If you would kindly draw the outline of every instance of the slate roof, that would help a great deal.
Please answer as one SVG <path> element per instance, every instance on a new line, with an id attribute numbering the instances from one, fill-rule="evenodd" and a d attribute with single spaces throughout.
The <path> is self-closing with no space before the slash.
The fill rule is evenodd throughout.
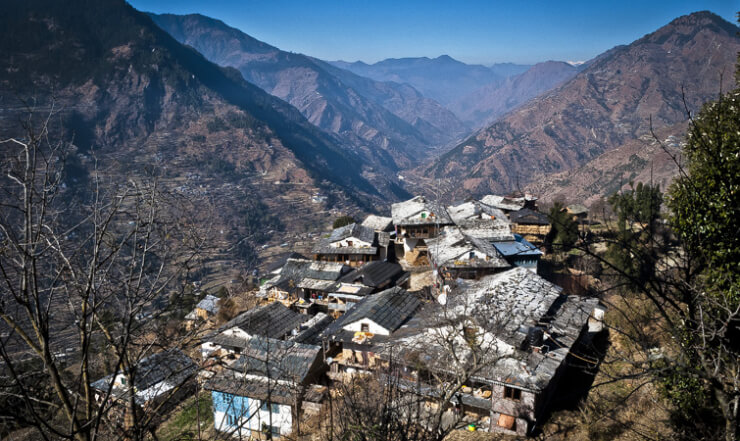
<path id="1" fill-rule="evenodd" d="M 344 254 L 375 255 L 379 252 L 377 247 L 335 247 L 320 243 L 314 247 L 312 251 L 317 254 Z"/>
<path id="2" fill-rule="evenodd" d="M 512 198 L 503 196 L 493 195 L 487 195 L 480 199 L 480 201 L 489 206 L 503 210 L 513 212 L 521 210 L 524 206 L 525 201 L 524 198 Z"/>
<path id="3" fill-rule="evenodd" d="M 298 288 L 315 290 L 328 292 L 332 290 L 338 285 L 337 282 L 333 281 L 321 280 L 319 279 L 303 278 L 297 285 Z"/>
<path id="4" fill-rule="evenodd" d="M 335 281 L 347 272 L 351 270 L 351 268 L 341 263 L 316 261 L 305 259 L 288 259 L 278 275 L 269 280 L 261 287 L 260 291 L 265 291 L 273 287 L 280 288 L 286 290 L 297 286 L 303 279 L 315 279 L 320 280 Z"/>
<path id="5" fill-rule="evenodd" d="M 345 326 L 363 319 L 369 319 L 391 332 L 395 330 L 408 320 L 421 304 L 420 300 L 413 294 L 399 287 L 394 287 L 378 293 L 367 296 L 361 300 L 351 309 L 333 323 L 321 335 L 325 337 L 330 337 L 341 332 Z"/>
<path id="6" fill-rule="evenodd" d="M 497 337 L 518 348 L 527 336 L 528 327 L 534 325 L 544 317 L 550 308 L 560 297 L 562 288 L 524 268 L 516 267 L 501 273 L 484 277 L 476 281 L 464 281 L 450 296 L 449 304 L 462 309 L 463 305 L 476 305 L 474 313 L 480 325 L 495 324 Z M 502 311 L 506 316 L 501 316 Z"/>
<path id="7" fill-rule="evenodd" d="M 302 324 L 298 333 L 290 337 L 289 340 L 299 343 L 314 345 L 319 345 L 321 342 L 319 336 L 333 321 L 332 317 L 322 312 L 319 312 L 308 321 Z"/>
<path id="8" fill-rule="evenodd" d="M 291 333 L 292 329 L 298 329 L 302 323 L 308 320 L 308 316 L 293 311 L 279 302 L 272 302 L 268 304 L 254 308 L 239 315 L 219 328 L 218 333 L 231 328 L 237 327 L 244 331 L 250 335 L 257 335 L 272 338 L 281 338 Z"/>
<path id="9" fill-rule="evenodd" d="M 510 214 L 510 218 L 512 223 L 535 225 L 549 225 L 549 220 L 548 216 L 543 213 L 539 212 L 526 208 Z"/>
<path id="10" fill-rule="evenodd" d="M 353 223 L 342 227 L 334 229 L 326 240 L 327 243 L 332 243 L 346 239 L 350 237 L 354 237 L 365 242 L 372 244 L 374 241 L 375 234 L 374 230 L 356 223 Z"/>
<path id="11" fill-rule="evenodd" d="M 171 349 L 142 358 L 137 364 L 133 390 L 137 391 L 136 401 L 140 406 L 150 399 L 162 394 L 183 383 L 197 373 L 198 368 L 194 361 L 178 349 Z M 107 391 L 118 373 L 109 375 L 92 383 L 91 387 L 103 392 Z M 131 388 L 114 386 L 111 391 L 112 395 L 121 398 L 127 398 Z M 146 397 L 137 392 L 143 392 L 160 384 L 164 384 L 155 391 L 153 396 Z"/>
<path id="12" fill-rule="evenodd" d="M 360 283 L 366 286 L 375 288 L 390 284 L 398 284 L 398 281 L 409 277 L 409 273 L 405 272 L 400 264 L 382 261 L 372 261 L 365 264 L 342 277 L 339 281 L 349 283 Z"/>
<path id="13" fill-rule="evenodd" d="M 259 336 L 255 336 L 247 340 L 239 358 L 228 366 L 229 369 L 242 374 L 265 377 L 275 380 L 284 380 L 299 384 L 304 382 L 317 362 L 321 350 L 320 346 L 311 345 L 290 341 L 267 338 Z"/>
<path id="14" fill-rule="evenodd" d="M 204 297 L 196 306 L 196 308 L 202 309 L 206 311 L 211 314 L 216 314 L 218 311 L 218 301 L 221 300 L 217 297 L 209 294 Z"/>
<path id="15" fill-rule="evenodd" d="M 321 240 L 315 245 L 312 251 L 319 254 L 361 254 L 372 255 L 377 254 L 377 246 L 361 247 L 337 247 L 330 245 L 336 242 L 344 240 L 351 237 L 357 238 L 359 240 L 372 244 L 376 243 L 374 230 L 355 223 L 353 223 L 333 230 L 328 237 Z"/>
<path id="16" fill-rule="evenodd" d="M 450 216 L 454 222 L 463 232 L 466 236 L 492 240 L 514 240 L 510 230 L 510 223 L 504 212 L 500 209 L 489 206 L 479 201 L 473 200 L 457 205 L 448 207 L 447 209 Z"/>
<path id="17" fill-rule="evenodd" d="M 391 210 L 392 214 L 393 224 L 397 226 L 402 225 L 432 225 L 436 224 L 445 225 L 449 225 L 453 223 L 446 210 L 441 204 L 429 200 L 422 196 L 417 196 L 407 201 L 392 204 Z M 425 217 L 420 216 L 423 213 L 427 213 Z"/>
<path id="18" fill-rule="evenodd" d="M 438 267 L 490 268 L 505 268 L 511 266 L 489 241 L 466 236 L 457 227 L 447 227 L 439 236 L 426 240 L 430 261 Z M 477 251 L 482 253 L 490 258 L 488 260 L 480 258 L 469 260 L 468 256 L 471 251 Z"/>
<path id="19" fill-rule="evenodd" d="M 207 390 L 213 390 L 237 396 L 247 397 L 262 400 L 270 399 L 273 403 L 288 405 L 295 405 L 295 394 L 299 392 L 298 387 L 281 384 L 271 381 L 261 379 L 249 378 L 231 370 L 225 369 L 206 381 L 203 387 Z M 305 391 L 303 398 L 304 401 L 319 403 L 323 400 L 327 392 L 326 386 L 310 385 Z"/>
<path id="20" fill-rule="evenodd" d="M 450 365 L 473 355 L 469 347 L 463 341 L 453 355 L 435 336 L 451 323 L 473 321 L 479 328 L 479 350 L 476 355 L 481 362 L 473 377 L 476 381 L 491 384 L 504 384 L 537 392 L 546 388 L 585 328 L 590 314 L 598 303 L 598 299 L 564 295 L 561 288 L 548 282 L 525 268 L 514 268 L 504 272 L 461 284 L 448 298 L 447 305 L 429 304 L 380 347 L 375 350 L 383 357 L 395 356 L 396 360 L 405 359 L 414 363 L 424 363 L 430 369 L 445 371 Z M 541 352 L 534 351 L 525 343 L 529 326 L 540 325 L 547 329 Z"/>
<path id="21" fill-rule="evenodd" d="M 390 217 L 386 217 L 374 215 L 369 215 L 362 223 L 361 225 L 367 228 L 369 228 L 377 232 L 387 232 L 392 231 L 393 227 L 392 223 L 393 219 Z"/>

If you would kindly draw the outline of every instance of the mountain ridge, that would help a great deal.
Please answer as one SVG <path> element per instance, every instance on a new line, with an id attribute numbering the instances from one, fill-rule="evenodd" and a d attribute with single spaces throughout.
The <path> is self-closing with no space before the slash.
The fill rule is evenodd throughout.
<path id="1" fill-rule="evenodd" d="M 719 93 L 721 73 L 733 72 L 740 40 L 737 27 L 712 13 L 703 11 L 679 18 L 628 45 L 617 46 L 588 62 L 583 70 L 565 83 L 529 101 L 470 137 L 448 152 L 415 172 L 416 176 L 455 180 L 459 183 L 454 191 L 478 193 L 506 191 L 523 187 L 540 174 L 566 171 L 626 142 L 649 133 L 651 127 L 658 128 L 675 124 L 686 119 L 685 106 L 694 111 Z"/>
<path id="2" fill-rule="evenodd" d="M 467 130 L 452 113 L 417 93 L 398 92 L 389 84 L 375 84 L 372 80 L 360 78 L 347 78 L 351 73 L 338 74 L 333 67 L 319 60 L 303 55 L 282 51 L 218 20 L 198 14 L 180 16 L 172 14 L 149 15 L 165 31 L 171 32 L 180 42 L 191 46 L 219 65 L 237 68 L 246 79 L 272 94 L 296 106 L 311 122 L 322 129 L 337 135 L 348 145 L 356 147 L 366 160 L 378 168 L 390 163 L 392 172 L 415 162 L 417 155 L 425 150 L 425 146 L 448 142 Z M 422 131 L 415 126 L 419 117 L 412 118 L 408 116 L 416 106 L 423 106 L 428 120 L 421 126 L 429 130 Z M 388 109 L 386 102 L 394 99 L 398 106 Z M 380 156 L 381 161 L 376 161 L 375 156 Z M 436 127 L 441 123 L 442 129 Z"/>
<path id="3" fill-rule="evenodd" d="M 551 60 L 536 64 L 524 72 L 507 78 L 500 82 L 487 85 L 479 89 L 451 104 L 450 108 L 468 124 L 475 127 L 491 122 L 529 100 L 549 90 L 571 78 L 579 72 L 580 68 L 565 62 Z"/>

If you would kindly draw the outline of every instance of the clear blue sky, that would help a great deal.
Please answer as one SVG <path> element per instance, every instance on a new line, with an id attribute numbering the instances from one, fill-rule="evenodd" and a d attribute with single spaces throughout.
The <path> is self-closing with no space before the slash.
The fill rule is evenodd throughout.
<path id="1" fill-rule="evenodd" d="M 618 44 L 627 44 L 666 24 L 678 16 L 701 10 L 709 10 L 734 23 L 736 14 L 740 9 L 740 0 L 655 0 L 629 1 L 596 0 L 586 1 L 493 0 L 447 1 L 421 0 L 207 0 L 129 0 L 132 5 L 142 11 L 179 14 L 198 13 L 219 19 L 258 39 L 287 51 L 298 52 L 324 59 L 373 62 L 388 58 L 449 55 L 464 62 L 488 64 L 499 62 L 531 63 L 553 59 L 569 61 L 586 60 Z"/>

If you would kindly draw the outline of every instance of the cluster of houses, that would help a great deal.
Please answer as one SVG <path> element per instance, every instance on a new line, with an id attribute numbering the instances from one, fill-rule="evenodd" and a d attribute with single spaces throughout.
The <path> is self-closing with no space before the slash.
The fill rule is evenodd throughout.
<path id="1" fill-rule="evenodd" d="M 202 387 L 211 392 L 215 430 L 248 437 L 273 438 L 290 434 L 305 415 L 324 415 L 332 385 L 361 375 L 396 375 L 419 396 L 428 397 L 429 407 L 448 413 L 480 430 L 526 435 L 542 422 L 567 366 L 566 360 L 576 346 L 601 331 L 603 311 L 597 299 L 572 295 L 538 275 L 538 264 L 542 253 L 537 246 L 549 230 L 547 216 L 537 211 L 536 198 L 526 195 L 510 197 L 490 196 L 446 207 L 421 196 L 391 206 L 391 218 L 371 215 L 361 223 L 349 224 L 325 234 L 314 247 L 311 256 L 293 255 L 262 283 L 257 294 L 259 305 L 242 313 L 204 336 L 200 347 Z M 112 389 L 127 393 L 120 375 L 112 375 L 92 384 L 102 395 Z M 205 298 L 190 317 L 209 318 L 215 313 L 215 298 Z M 411 291 L 412 279 L 420 273 L 429 274 L 427 286 Z M 178 351 L 157 356 L 177 358 L 182 370 L 190 374 L 193 366 L 181 363 L 183 354 Z M 139 384 L 137 394 L 160 386 Z"/>

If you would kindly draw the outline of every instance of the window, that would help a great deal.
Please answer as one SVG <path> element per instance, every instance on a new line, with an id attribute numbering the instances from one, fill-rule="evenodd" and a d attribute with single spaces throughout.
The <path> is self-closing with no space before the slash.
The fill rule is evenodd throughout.
<path id="1" fill-rule="evenodd" d="M 267 402 L 269 401 L 263 400 L 261 404 L 261 405 L 260 409 L 264 411 L 270 411 L 275 414 L 279 414 L 280 412 L 280 405 L 275 403 L 271 403 Z"/>
<path id="2" fill-rule="evenodd" d="M 369 324 L 367 323 L 362 323 L 361 326 L 361 332 L 369 332 Z"/>
<path id="3" fill-rule="evenodd" d="M 226 421 L 227 425 L 232 426 L 237 426 L 238 424 L 238 418 L 234 415 L 227 414 L 226 417 Z"/>
<path id="4" fill-rule="evenodd" d="M 521 391 L 522 390 L 504 386 L 504 398 L 512 399 L 513 400 L 517 401 L 521 400 Z"/>
<path id="5" fill-rule="evenodd" d="M 347 246 L 349 247 L 353 247 L 353 241 L 349 240 L 347 242 Z"/>
<path id="6" fill-rule="evenodd" d="M 270 432 L 274 439 L 275 438 L 280 436 L 280 430 L 278 426 L 270 426 Z"/>

